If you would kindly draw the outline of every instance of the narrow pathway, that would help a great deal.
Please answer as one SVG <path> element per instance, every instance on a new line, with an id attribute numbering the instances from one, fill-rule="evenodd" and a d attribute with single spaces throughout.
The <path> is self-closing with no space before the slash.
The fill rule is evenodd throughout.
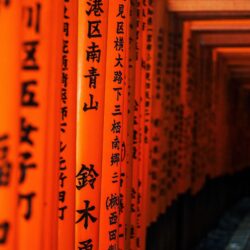
<path id="1" fill-rule="evenodd" d="M 218 224 L 217 228 L 210 232 L 207 237 L 203 239 L 199 245 L 195 250 L 250 250 L 250 243 L 249 239 L 250 233 L 250 198 L 246 198 L 242 200 L 222 217 Z"/>

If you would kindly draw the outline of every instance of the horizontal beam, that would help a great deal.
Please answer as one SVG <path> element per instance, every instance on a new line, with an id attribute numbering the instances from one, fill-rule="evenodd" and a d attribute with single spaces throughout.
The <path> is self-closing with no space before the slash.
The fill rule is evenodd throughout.
<path id="1" fill-rule="evenodd" d="M 249 31 L 250 29 L 250 20 L 248 19 L 246 20 L 216 20 L 196 21 L 190 21 L 189 24 L 193 32 L 194 31 L 225 31 L 223 32 L 230 31 Z"/>
<path id="2" fill-rule="evenodd" d="M 230 69 L 234 72 L 245 72 L 250 74 L 250 66 L 248 65 L 239 65 L 235 66 L 231 65 L 228 65 Z"/>
<path id="3" fill-rule="evenodd" d="M 214 46 L 218 47 L 231 46 L 250 46 L 250 33 L 196 33 L 195 35 L 199 37 L 200 41 L 201 44 L 207 46 Z"/>
<path id="4" fill-rule="evenodd" d="M 228 58 L 227 64 L 230 66 L 234 66 L 241 65 L 249 66 L 250 65 L 249 61 L 250 63 L 250 57 L 248 58 L 242 59 L 238 58 L 234 59 L 236 58 Z"/>
<path id="5" fill-rule="evenodd" d="M 232 58 L 238 58 L 236 59 L 243 58 L 250 58 L 250 47 L 240 48 L 242 47 L 217 47 L 212 50 L 212 55 L 213 61 L 217 61 L 218 57 L 221 57 L 225 59 Z"/>
<path id="6" fill-rule="evenodd" d="M 168 8 L 170 11 L 177 12 L 193 12 L 210 11 L 217 12 L 228 11 L 237 12 L 246 11 L 250 11 L 250 1 L 248 0 L 166 0 L 167 2 Z"/>
<path id="7" fill-rule="evenodd" d="M 206 11 L 198 12 L 194 12 L 188 11 L 190 12 L 177 12 L 179 18 L 180 18 L 187 21 L 190 20 L 211 20 L 218 19 L 216 20 L 231 19 L 248 19 L 249 17 L 249 11 L 233 12 L 226 11 L 220 12 L 204 12 Z"/>
<path id="8" fill-rule="evenodd" d="M 234 48 L 236 47 L 228 48 L 221 48 L 219 47 L 214 50 L 220 53 L 232 55 L 236 55 L 234 54 L 244 57 L 250 55 L 250 47 L 242 48 Z"/>

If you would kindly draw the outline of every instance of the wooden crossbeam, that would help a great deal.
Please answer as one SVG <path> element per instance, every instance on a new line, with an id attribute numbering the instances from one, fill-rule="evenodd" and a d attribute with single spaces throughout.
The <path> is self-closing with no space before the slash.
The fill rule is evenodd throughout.
<path id="1" fill-rule="evenodd" d="M 228 11 L 237 12 L 246 11 L 250 11 L 250 1 L 248 0 L 166 0 L 167 2 L 168 8 L 170 11 L 177 12 L 199 12 L 203 11 L 212 12 L 219 12 Z"/>
<path id="2" fill-rule="evenodd" d="M 250 57 L 246 58 L 229 58 L 228 63 L 229 66 L 233 66 L 244 65 L 248 66 L 246 65 L 250 65 Z"/>
<path id="3" fill-rule="evenodd" d="M 195 31 L 201 31 L 199 30 L 206 31 L 232 31 L 234 30 L 239 32 L 240 31 L 249 31 L 250 29 L 250 20 L 248 19 L 246 20 L 216 20 L 196 21 L 191 21 L 190 24 L 192 30 Z"/>
<path id="4" fill-rule="evenodd" d="M 230 46 L 238 45 L 236 46 L 250 46 L 250 32 L 248 33 L 197 33 L 195 34 L 199 37 L 200 41 L 201 44 L 207 46 L 215 46 L 219 47 Z"/>

